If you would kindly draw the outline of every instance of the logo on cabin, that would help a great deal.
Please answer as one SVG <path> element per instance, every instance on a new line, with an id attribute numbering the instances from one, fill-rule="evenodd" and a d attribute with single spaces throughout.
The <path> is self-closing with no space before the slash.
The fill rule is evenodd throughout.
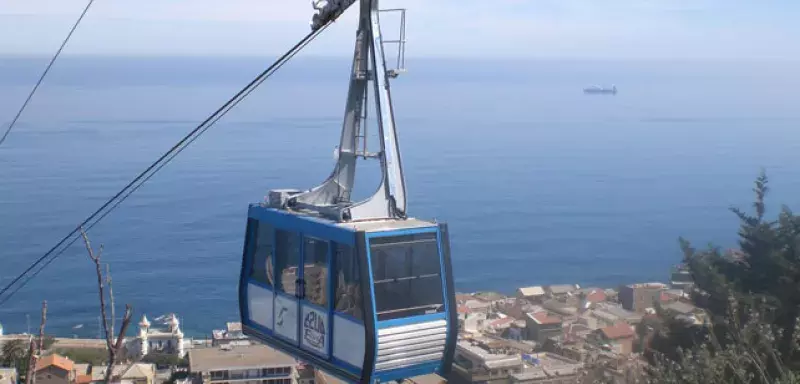
<path id="1" fill-rule="evenodd" d="M 280 309 L 277 317 L 278 317 L 276 325 L 282 327 L 284 323 L 284 318 L 283 316 L 285 312 L 288 312 L 288 308 L 282 306 Z"/>
<path id="2" fill-rule="evenodd" d="M 323 349 L 325 345 L 325 336 L 326 334 L 324 318 L 314 311 L 310 311 L 305 317 L 304 322 L 304 332 L 303 336 L 305 341 L 311 346 L 317 349 Z"/>

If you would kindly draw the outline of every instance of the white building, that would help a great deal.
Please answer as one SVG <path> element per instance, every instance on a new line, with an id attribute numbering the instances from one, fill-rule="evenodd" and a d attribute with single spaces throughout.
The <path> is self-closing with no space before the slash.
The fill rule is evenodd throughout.
<path id="1" fill-rule="evenodd" d="M 139 323 L 140 332 L 138 336 L 129 343 L 129 350 L 140 357 L 153 353 L 171 354 L 176 355 L 182 358 L 186 355 L 184 340 L 184 335 L 179 326 L 179 322 L 175 314 L 171 314 L 166 322 L 167 329 L 153 328 L 145 315 Z"/>

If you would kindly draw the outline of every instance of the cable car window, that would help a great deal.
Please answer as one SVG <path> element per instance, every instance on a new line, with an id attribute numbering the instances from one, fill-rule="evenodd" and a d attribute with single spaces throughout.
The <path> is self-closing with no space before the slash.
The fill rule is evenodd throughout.
<path id="1" fill-rule="evenodd" d="M 328 242 L 326 241 L 309 237 L 304 237 L 304 269 L 303 274 L 305 295 L 305 299 L 311 303 L 325 307 L 327 305 L 328 291 Z"/>
<path id="2" fill-rule="evenodd" d="M 363 308 L 362 285 L 359 264 L 352 247 L 335 243 L 335 268 L 334 277 L 335 291 L 335 312 L 346 314 L 363 322 Z"/>
<path id="3" fill-rule="evenodd" d="M 440 260 L 437 241 L 435 233 L 420 234 L 375 238 L 370 239 L 370 246 L 376 308 L 378 320 L 385 320 L 440 312 L 444 311 Z"/>
<path id="4" fill-rule="evenodd" d="M 274 229 L 271 225 L 253 220 L 253 222 L 256 227 L 256 231 L 253 260 L 250 277 L 255 280 L 266 284 L 273 285 L 273 267 L 272 263 L 273 255 Z"/>
<path id="5" fill-rule="evenodd" d="M 299 234 L 280 230 L 275 231 L 276 253 L 276 278 L 275 285 L 277 289 L 290 295 L 295 295 L 297 291 L 297 283 L 299 270 L 300 250 L 300 239 Z"/>

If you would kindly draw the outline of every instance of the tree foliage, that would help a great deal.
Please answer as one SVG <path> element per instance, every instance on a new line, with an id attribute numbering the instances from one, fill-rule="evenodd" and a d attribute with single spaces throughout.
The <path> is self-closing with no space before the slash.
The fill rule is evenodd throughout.
<path id="1" fill-rule="evenodd" d="M 27 371 L 28 365 L 28 350 L 29 346 L 27 341 L 22 339 L 15 339 L 4 342 L 0 351 L 0 366 L 16 367 L 20 376 L 24 376 Z"/>
<path id="2" fill-rule="evenodd" d="M 651 343 L 648 357 L 652 365 L 652 377 L 658 383 L 743 383 L 774 384 L 800 383 L 800 355 L 798 351 L 800 304 L 800 219 L 787 206 L 782 208 L 775 219 L 767 219 L 765 198 L 769 190 L 767 176 L 762 172 L 755 182 L 753 212 L 749 213 L 737 208 L 730 209 L 740 220 L 739 237 L 739 250 L 732 252 L 722 252 L 719 248 L 711 246 L 701 250 L 696 249 L 687 241 L 681 238 L 680 245 L 694 282 L 691 292 L 692 301 L 705 312 L 705 325 L 693 325 L 661 313 L 662 321 L 652 326 L 656 333 Z"/>
<path id="3" fill-rule="evenodd" d="M 182 358 L 176 355 L 172 354 L 161 353 L 153 352 L 154 353 L 149 353 L 142 358 L 142 362 L 146 363 L 155 364 L 162 367 L 171 367 L 175 366 L 180 367 L 184 367 L 188 366 L 188 358 Z"/>

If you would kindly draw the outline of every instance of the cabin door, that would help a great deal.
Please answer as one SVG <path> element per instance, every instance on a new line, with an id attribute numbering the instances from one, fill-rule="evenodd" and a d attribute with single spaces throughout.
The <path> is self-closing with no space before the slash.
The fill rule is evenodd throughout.
<path id="1" fill-rule="evenodd" d="M 302 259 L 301 244 L 302 238 L 299 233 L 277 230 L 275 234 L 275 288 L 273 318 L 273 332 L 283 340 L 297 346 L 299 345 L 299 337 L 301 317 L 300 312 L 300 299 L 302 292 Z"/>
<path id="2" fill-rule="evenodd" d="M 302 276 L 299 290 L 300 306 L 299 340 L 301 348 L 325 358 L 330 355 L 331 303 L 333 298 L 330 281 L 331 245 L 329 241 L 305 236 L 302 243 Z"/>

